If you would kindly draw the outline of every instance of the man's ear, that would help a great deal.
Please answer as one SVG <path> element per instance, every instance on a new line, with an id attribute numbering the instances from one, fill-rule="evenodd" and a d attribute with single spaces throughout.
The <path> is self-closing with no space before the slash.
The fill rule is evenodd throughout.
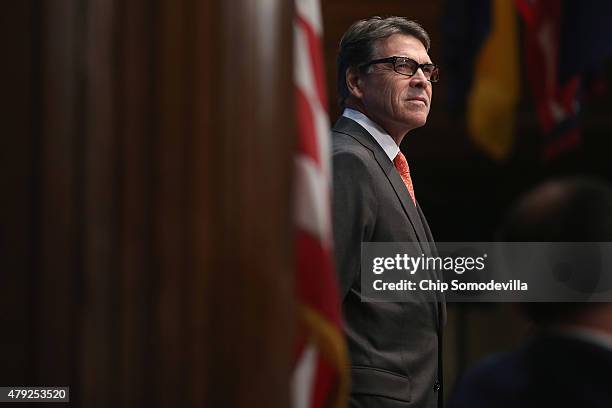
<path id="1" fill-rule="evenodd" d="M 358 99 L 362 99 L 363 95 L 362 88 L 362 74 L 358 68 L 353 67 L 349 67 L 346 71 L 345 78 L 346 76 L 346 83 L 349 93 L 354 97 Z"/>

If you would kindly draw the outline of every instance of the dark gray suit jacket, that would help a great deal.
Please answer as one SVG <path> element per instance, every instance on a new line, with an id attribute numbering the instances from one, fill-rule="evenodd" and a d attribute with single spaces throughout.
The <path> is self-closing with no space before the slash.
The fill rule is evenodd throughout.
<path id="1" fill-rule="evenodd" d="M 431 295 L 416 294 L 409 302 L 361 302 L 360 264 L 361 242 L 416 242 L 425 254 L 436 254 L 432 236 L 425 218 L 419 206 L 415 206 L 399 174 L 390 159 L 372 136 L 356 122 L 342 116 L 332 129 L 333 157 L 333 208 L 336 264 L 339 278 L 347 339 L 351 358 L 351 407 L 434 407 L 442 405 L 442 329 L 445 318 L 444 300 Z"/>

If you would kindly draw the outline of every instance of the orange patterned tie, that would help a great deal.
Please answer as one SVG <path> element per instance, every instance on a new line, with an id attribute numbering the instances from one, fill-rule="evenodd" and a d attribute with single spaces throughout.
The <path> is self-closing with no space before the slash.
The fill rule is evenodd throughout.
<path id="1" fill-rule="evenodd" d="M 414 193 L 414 190 L 407 161 L 403 153 L 400 151 L 396 156 L 394 160 L 393 159 L 394 164 L 406 186 L 411 197 L 416 207 L 416 201 Z"/>

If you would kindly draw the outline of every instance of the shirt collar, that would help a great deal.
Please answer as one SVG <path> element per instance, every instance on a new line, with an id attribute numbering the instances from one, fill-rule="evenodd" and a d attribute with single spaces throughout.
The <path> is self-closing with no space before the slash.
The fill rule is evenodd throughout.
<path id="1" fill-rule="evenodd" d="M 400 149 L 391 136 L 381 127 L 361 112 L 350 108 L 345 108 L 342 115 L 343 116 L 353 120 L 363 127 L 367 131 L 368 131 L 382 148 L 392 162 L 400 151 Z"/>

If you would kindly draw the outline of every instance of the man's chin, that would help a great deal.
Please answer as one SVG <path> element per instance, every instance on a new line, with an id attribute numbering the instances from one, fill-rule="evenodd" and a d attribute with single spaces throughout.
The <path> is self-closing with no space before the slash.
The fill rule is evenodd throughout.
<path id="1" fill-rule="evenodd" d="M 411 116 L 409 123 L 413 124 L 412 125 L 411 128 L 414 129 L 421 127 L 425 125 L 427 120 L 427 115 L 425 114 L 423 115 L 417 115 Z"/>

